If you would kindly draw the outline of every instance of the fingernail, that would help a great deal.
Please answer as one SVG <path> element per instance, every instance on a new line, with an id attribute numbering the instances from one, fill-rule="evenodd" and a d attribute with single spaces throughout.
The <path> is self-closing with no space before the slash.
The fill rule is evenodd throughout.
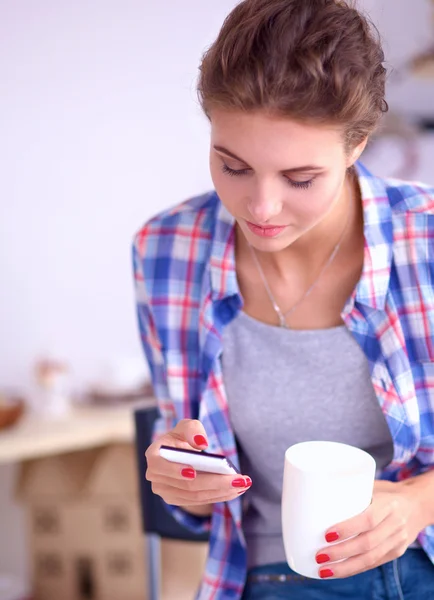
<path id="1" fill-rule="evenodd" d="M 241 478 L 239 478 L 232 481 L 232 486 L 235 487 L 247 487 L 247 485 L 245 479 Z"/>
<path id="2" fill-rule="evenodd" d="M 334 576 L 334 572 L 330 569 L 321 569 L 319 573 L 321 579 L 329 578 Z"/>
<path id="3" fill-rule="evenodd" d="M 190 479 L 194 479 L 196 475 L 195 470 L 191 468 L 185 468 L 181 471 L 181 475 L 186 478 Z"/>
<path id="4" fill-rule="evenodd" d="M 330 562 L 330 557 L 326 554 L 320 554 L 316 556 L 316 561 L 318 564 L 322 564 L 328 562 Z"/>
<path id="5" fill-rule="evenodd" d="M 252 479 L 248 476 L 247 475 L 245 479 L 246 481 L 246 486 L 250 487 L 252 484 Z"/>
<path id="6" fill-rule="evenodd" d="M 325 538 L 328 543 L 334 542 L 338 540 L 339 538 L 339 534 L 336 532 L 331 532 L 326 534 Z"/>
<path id="7" fill-rule="evenodd" d="M 203 446 L 207 447 L 208 445 L 206 438 L 202 435 L 199 434 L 194 436 L 194 441 L 197 446 Z"/>

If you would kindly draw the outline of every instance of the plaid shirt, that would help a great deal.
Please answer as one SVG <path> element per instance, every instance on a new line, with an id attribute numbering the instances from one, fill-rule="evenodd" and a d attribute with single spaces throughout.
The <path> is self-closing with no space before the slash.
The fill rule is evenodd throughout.
<path id="1" fill-rule="evenodd" d="M 182 418 L 198 418 L 204 425 L 210 444 L 210 451 L 224 454 L 239 466 L 234 435 L 229 418 L 221 361 L 223 327 L 235 317 L 243 306 L 237 282 L 234 247 L 234 220 L 224 208 L 214 191 L 191 200 L 151 220 L 137 234 L 134 245 L 134 265 L 140 332 L 161 414 L 155 434 L 167 432 Z M 365 226 L 365 255 L 362 275 L 342 314 L 343 321 L 361 346 L 368 360 L 374 388 L 394 440 L 394 458 L 382 474 L 382 478 L 397 481 L 425 472 L 434 465 L 434 189 L 418 184 L 376 178 L 358 163 L 357 173 L 362 195 Z M 237 599 L 241 597 L 246 575 L 246 554 L 241 522 L 242 510 L 241 498 L 227 503 L 216 504 L 211 518 L 195 517 L 176 507 L 168 507 L 179 521 L 195 531 L 211 530 L 209 556 L 198 596 L 199 600 Z M 419 534 L 419 541 L 434 563 L 434 525 Z"/>

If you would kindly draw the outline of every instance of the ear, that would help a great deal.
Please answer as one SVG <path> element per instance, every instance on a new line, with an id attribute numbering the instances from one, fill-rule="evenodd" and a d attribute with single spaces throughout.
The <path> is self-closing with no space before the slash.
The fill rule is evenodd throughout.
<path id="1" fill-rule="evenodd" d="M 347 168 L 351 167 L 359 158 L 363 152 L 367 144 L 368 140 L 368 135 L 364 140 L 350 151 L 347 158 Z"/>

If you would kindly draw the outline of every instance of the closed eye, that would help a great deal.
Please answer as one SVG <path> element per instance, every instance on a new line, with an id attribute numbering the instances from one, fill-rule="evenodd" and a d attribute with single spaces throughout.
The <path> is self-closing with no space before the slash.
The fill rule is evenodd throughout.
<path id="1" fill-rule="evenodd" d="M 288 182 L 292 187 L 302 189 L 307 189 L 311 187 L 313 185 L 315 178 L 309 179 L 311 180 L 301 181 L 294 181 L 288 178 L 286 178 Z"/>
<path id="2" fill-rule="evenodd" d="M 252 169 L 246 168 L 237 170 L 229 168 L 224 162 L 222 165 L 222 172 L 230 176 L 234 177 L 246 175 L 250 173 Z M 307 189 L 311 187 L 314 183 L 315 177 L 309 180 L 303 181 L 295 181 L 285 176 L 285 180 L 294 188 L 301 189 Z"/>
<path id="3" fill-rule="evenodd" d="M 231 176 L 239 176 L 247 174 L 250 170 L 251 169 L 245 168 L 246 169 L 236 170 L 232 169 L 229 167 L 224 163 L 223 162 L 222 168 L 223 172 Z"/>

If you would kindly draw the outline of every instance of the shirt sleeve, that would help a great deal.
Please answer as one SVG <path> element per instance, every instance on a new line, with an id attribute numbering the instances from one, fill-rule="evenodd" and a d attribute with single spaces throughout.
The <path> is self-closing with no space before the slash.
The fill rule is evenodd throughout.
<path id="1" fill-rule="evenodd" d="M 160 414 L 160 418 L 155 423 L 153 435 L 154 440 L 166 433 L 175 426 L 177 421 L 175 408 L 169 394 L 164 356 L 157 330 L 147 297 L 142 260 L 138 249 L 136 240 L 133 246 L 133 260 L 136 306 L 141 341 L 150 370 L 152 383 Z M 211 517 L 199 517 L 191 514 L 179 507 L 165 503 L 168 510 L 179 523 L 188 529 L 196 533 L 204 533 L 210 530 L 211 522 Z"/>

